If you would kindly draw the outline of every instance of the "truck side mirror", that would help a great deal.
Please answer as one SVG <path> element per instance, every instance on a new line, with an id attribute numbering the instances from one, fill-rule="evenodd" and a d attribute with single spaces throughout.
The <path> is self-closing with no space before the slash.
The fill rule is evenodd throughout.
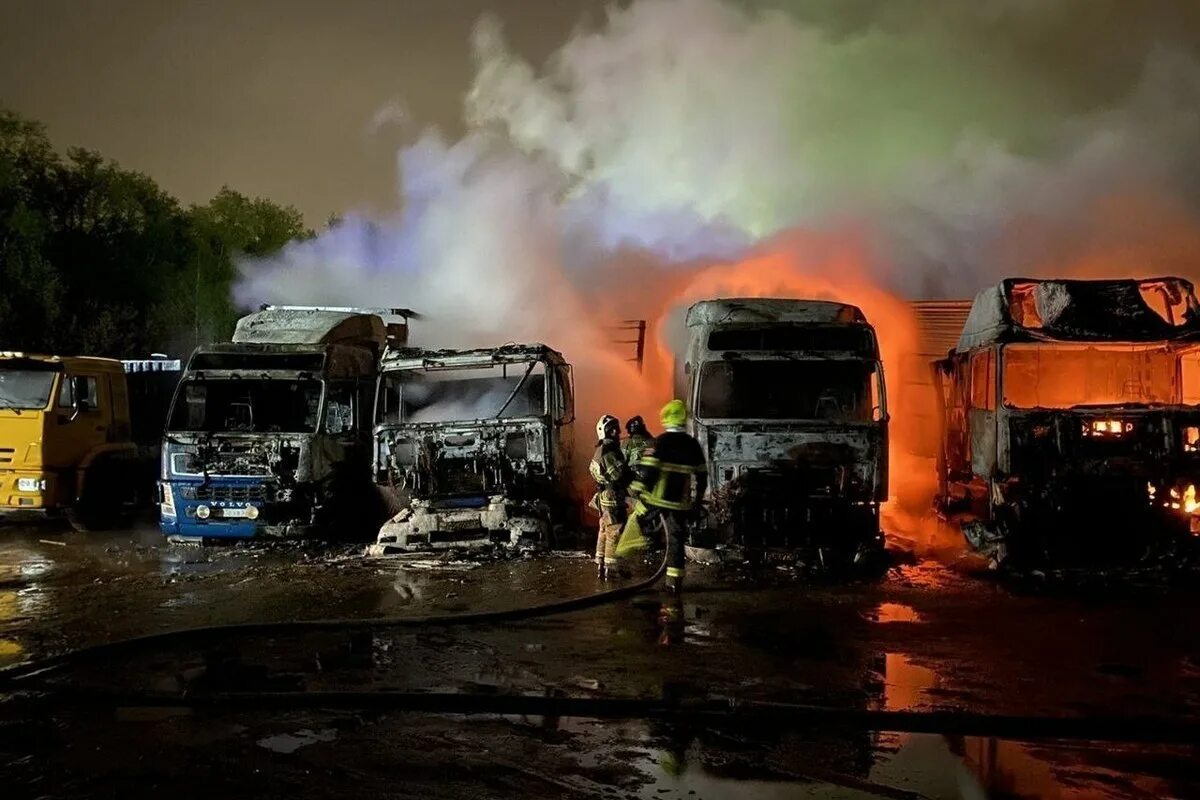
<path id="1" fill-rule="evenodd" d="M 559 425 L 571 425 L 576 419 L 574 404 L 574 389 L 573 370 L 570 364 L 559 370 L 559 380 L 563 382 L 558 395 L 563 399 L 564 408 L 560 409 Z"/>

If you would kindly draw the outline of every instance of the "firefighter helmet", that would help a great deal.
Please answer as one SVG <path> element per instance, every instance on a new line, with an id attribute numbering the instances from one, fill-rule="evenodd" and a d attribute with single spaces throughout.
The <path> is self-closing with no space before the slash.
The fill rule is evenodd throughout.
<path id="1" fill-rule="evenodd" d="M 664 427 L 669 428 L 682 428 L 686 424 L 687 418 L 687 410 L 685 405 L 682 400 L 677 399 L 673 399 L 664 406 L 661 411 L 661 420 Z"/>
<path id="2" fill-rule="evenodd" d="M 601 440 L 609 438 L 618 438 L 620 434 L 620 421 L 614 416 L 606 414 L 600 418 L 596 424 L 596 429 L 597 439 Z"/>

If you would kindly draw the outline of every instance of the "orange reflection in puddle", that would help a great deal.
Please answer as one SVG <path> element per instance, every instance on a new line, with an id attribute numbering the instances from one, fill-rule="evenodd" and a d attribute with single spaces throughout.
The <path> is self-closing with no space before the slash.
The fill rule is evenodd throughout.
<path id="1" fill-rule="evenodd" d="M 922 617 L 911 607 L 903 604 L 893 603 L 882 603 L 877 607 L 876 618 L 879 623 L 909 622 L 920 622 Z"/>

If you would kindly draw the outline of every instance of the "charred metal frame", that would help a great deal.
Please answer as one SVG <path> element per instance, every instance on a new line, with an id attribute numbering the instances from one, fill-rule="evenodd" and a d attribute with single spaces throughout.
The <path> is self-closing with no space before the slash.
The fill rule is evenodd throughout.
<path id="1" fill-rule="evenodd" d="M 1013 346 L 1161 347 L 1176 354 L 1177 380 L 1182 381 L 1181 354 L 1200 347 L 1200 316 L 1191 284 L 1181 279 L 1161 278 L 1148 281 L 1035 281 L 1014 278 L 980 294 L 957 349 L 933 364 L 941 443 L 937 456 L 939 511 L 960 523 L 971 547 L 996 561 L 1071 563 L 1096 559 L 1129 561 L 1153 553 L 1173 553 L 1190 542 L 1198 524 L 1185 496 L 1188 486 L 1200 486 L 1200 452 L 1186 441 L 1189 432 L 1200 439 L 1200 405 L 1125 403 L 1046 408 L 1019 408 L 1005 404 L 1006 364 Z M 1165 314 L 1137 301 L 1160 288 L 1171 297 Z M 972 364 L 987 358 L 986 391 L 978 392 L 973 383 L 984 373 Z M 1019 302 L 1034 309 L 1037 317 L 1019 320 L 1011 307 Z"/>
<path id="2" fill-rule="evenodd" d="M 379 555 L 415 550 L 456 548 L 481 549 L 500 545 L 512 548 L 536 548 L 548 545 L 552 529 L 569 494 L 568 470 L 573 444 L 574 401 L 571 369 L 560 353 L 544 345 L 509 345 L 494 349 L 424 351 L 413 349 L 390 350 L 383 359 L 376 397 L 374 472 L 377 485 L 387 495 L 396 513 L 383 527 L 368 554 Z M 389 377 L 406 372 L 469 370 L 500 365 L 524 368 L 526 378 L 539 363 L 544 367 L 543 406 L 540 414 L 506 418 L 498 417 L 431 422 L 381 421 L 378 414 Z"/>
<path id="3" fill-rule="evenodd" d="M 863 558 L 882 549 L 878 505 L 887 498 L 888 421 L 886 385 L 874 330 L 856 306 L 819 301 L 756 299 L 711 300 L 693 306 L 688 313 L 689 344 L 684 361 L 676 366 L 676 390 L 696 413 L 688 424 L 707 454 L 710 475 L 707 526 L 693 535 L 694 544 L 723 544 L 726 551 L 759 557 L 844 562 Z M 713 361 L 814 362 L 840 361 L 867 364 L 878 395 L 876 412 L 871 420 L 779 419 L 706 419 L 698 403 L 702 365 Z M 722 345 L 755 338 L 760 330 L 764 338 L 748 350 L 711 349 L 714 334 L 728 334 Z M 781 348 L 771 349 L 769 340 L 779 336 Z"/>

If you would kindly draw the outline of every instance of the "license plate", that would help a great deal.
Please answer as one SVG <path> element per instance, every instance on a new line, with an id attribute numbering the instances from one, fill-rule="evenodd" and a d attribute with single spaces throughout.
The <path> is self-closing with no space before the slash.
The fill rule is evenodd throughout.
<path id="1" fill-rule="evenodd" d="M 246 508 L 223 508 L 219 510 L 222 518 L 236 519 L 247 518 L 248 513 Z"/>
<path id="2" fill-rule="evenodd" d="M 452 531 L 476 529 L 482 527 L 478 517 L 471 517 L 469 518 L 464 518 L 447 520 L 442 526 L 443 530 Z"/>

